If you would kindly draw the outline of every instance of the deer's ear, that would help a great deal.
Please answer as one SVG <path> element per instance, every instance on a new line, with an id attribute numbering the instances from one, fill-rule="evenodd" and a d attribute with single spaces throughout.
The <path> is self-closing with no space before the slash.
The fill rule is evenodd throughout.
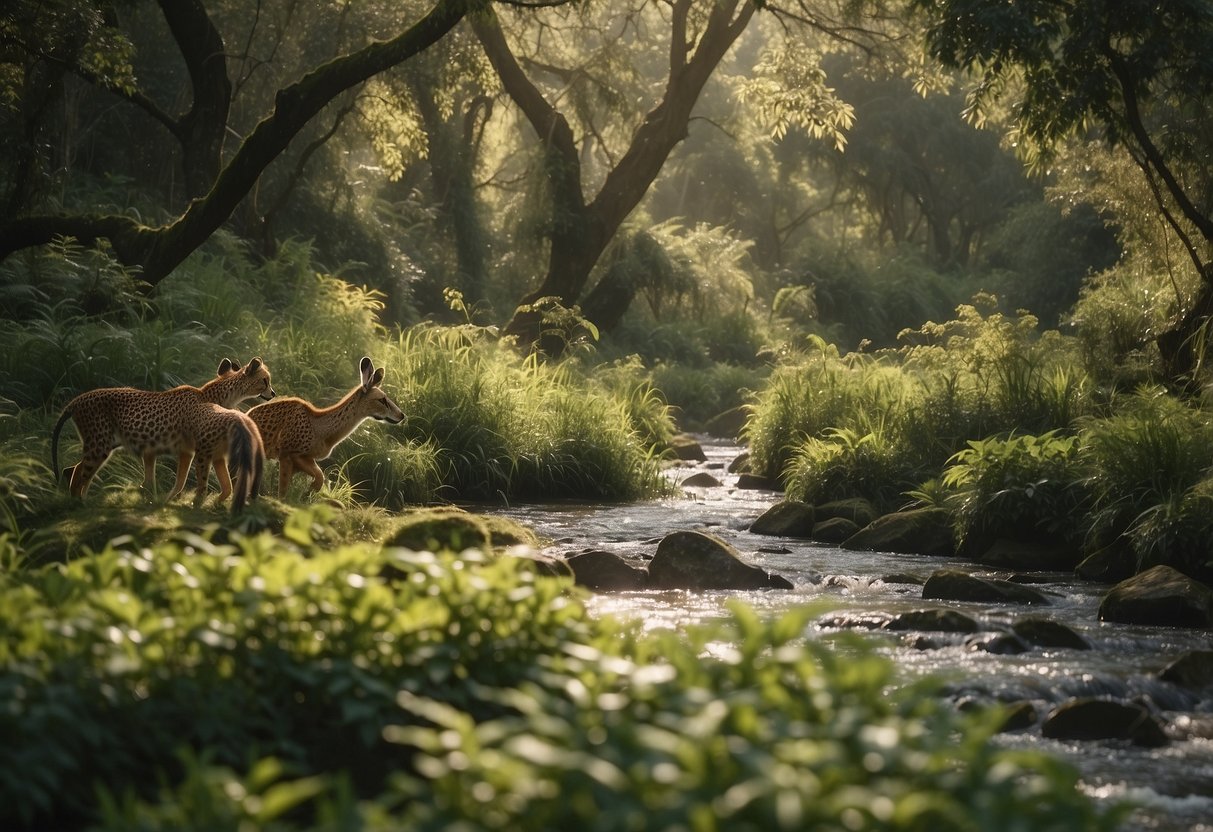
<path id="1" fill-rule="evenodd" d="M 230 372 L 234 372 L 240 370 L 240 365 L 230 359 L 225 357 L 221 361 L 218 367 L 217 374 L 218 376 L 222 376 Z"/>
<path id="2" fill-rule="evenodd" d="M 365 390 L 371 387 L 372 374 L 374 369 L 372 361 L 369 357 L 365 356 L 360 360 L 360 369 L 361 385 Z"/>
<path id="3" fill-rule="evenodd" d="M 255 357 L 249 363 L 245 370 L 246 374 L 251 375 L 256 373 L 262 366 L 262 359 Z"/>
<path id="4" fill-rule="evenodd" d="M 370 387 L 377 387 L 381 385 L 384 377 L 384 368 L 376 368 L 370 382 Z"/>

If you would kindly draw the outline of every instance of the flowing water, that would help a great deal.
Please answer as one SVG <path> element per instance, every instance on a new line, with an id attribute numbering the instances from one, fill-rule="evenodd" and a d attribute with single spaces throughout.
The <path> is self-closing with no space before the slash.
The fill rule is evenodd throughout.
<path id="1" fill-rule="evenodd" d="M 1156 679 L 1159 671 L 1187 650 L 1213 649 L 1211 632 L 1100 623 L 1096 612 L 1107 587 L 1078 581 L 1066 573 L 1044 573 L 1035 587 L 1051 596 L 1045 615 L 1085 636 L 1093 650 L 1035 648 L 1017 655 L 1000 655 L 968 648 L 964 635 L 929 633 L 930 649 L 924 649 L 913 634 L 901 640 L 876 635 L 880 650 L 908 671 L 941 675 L 948 680 L 950 695 L 984 700 L 1031 701 L 1039 715 L 1074 696 L 1106 696 L 1121 700 L 1148 698 L 1167 720 L 1173 741 L 1162 749 L 1144 749 L 1121 742 L 1070 742 L 1042 738 L 1039 728 L 1000 735 L 996 741 L 1008 747 L 1041 749 L 1068 761 L 1081 771 L 1083 789 L 1100 801 L 1132 800 L 1139 807 L 1128 824 L 1134 830 L 1213 830 L 1213 696 L 1199 696 Z M 828 637 L 832 630 L 821 623 L 828 615 L 883 617 L 913 609 L 953 607 L 999 631 L 1021 616 L 1040 613 L 1020 606 L 922 601 L 920 585 L 883 579 L 901 573 L 925 578 L 938 568 L 954 564 L 979 571 L 983 568 L 958 559 L 853 551 L 792 539 L 749 534 L 748 525 L 782 496 L 773 492 L 740 490 L 725 469 L 741 449 L 701 436 L 707 463 L 684 463 L 668 472 L 675 482 L 704 470 L 723 482 L 722 487 L 685 489 L 682 497 L 623 505 L 555 505 L 517 506 L 500 510 L 555 542 L 548 551 L 558 555 L 591 547 L 614 552 L 633 562 L 651 557 L 661 536 L 687 529 L 711 532 L 734 545 L 748 562 L 788 578 L 796 587 L 791 591 L 717 592 L 654 591 L 598 594 L 589 602 L 593 612 L 640 619 L 646 627 L 677 628 L 727 615 L 726 601 L 739 597 L 758 610 L 773 615 L 809 603 L 822 612 L 806 637 Z"/>

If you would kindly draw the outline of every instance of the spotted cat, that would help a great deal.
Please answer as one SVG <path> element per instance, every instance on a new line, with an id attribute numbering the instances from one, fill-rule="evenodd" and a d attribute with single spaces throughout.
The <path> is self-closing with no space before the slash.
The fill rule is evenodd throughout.
<path id="1" fill-rule="evenodd" d="M 117 447 L 125 446 L 144 461 L 144 488 L 154 486 L 154 466 L 157 455 L 169 453 L 178 457 L 178 483 L 174 490 L 179 492 L 195 447 L 196 437 L 205 418 L 214 415 L 202 406 L 212 404 L 229 407 L 249 398 L 259 397 L 268 400 L 274 396 L 269 369 L 258 357 L 242 369 L 226 358 L 220 365 L 217 376 L 201 388 L 185 385 L 163 391 L 145 391 L 127 387 L 97 389 L 78 395 L 67 404 L 54 427 L 52 435 L 52 467 L 58 472 L 58 438 L 64 424 L 69 417 L 74 421 L 82 443 L 82 460 L 63 471 L 62 475 L 70 480 L 69 490 L 73 496 L 84 497 L 93 478 Z"/>

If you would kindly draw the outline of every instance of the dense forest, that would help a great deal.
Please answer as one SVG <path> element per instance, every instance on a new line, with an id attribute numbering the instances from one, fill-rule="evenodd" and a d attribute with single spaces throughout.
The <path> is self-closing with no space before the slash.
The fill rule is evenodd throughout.
<path id="1" fill-rule="evenodd" d="M 787 504 L 861 503 L 875 516 L 930 517 L 954 554 L 980 560 L 995 543 L 1031 547 L 1038 567 L 1118 581 L 1164 566 L 1191 582 L 1213 616 L 1213 427 L 1207 360 L 1213 303 L 1212 4 L 1199 0 L 1032 0 L 402 0 L 8 0 L 0 11 L 0 666 L 0 826 L 87 829 L 669 828 L 1066 829 L 1115 827 L 1121 811 L 1092 804 L 1064 763 L 991 743 L 1006 714 L 994 707 L 960 714 L 933 680 L 911 682 L 862 638 L 834 647 L 803 638 L 808 612 L 768 618 L 738 604 L 727 622 L 660 632 L 592 613 L 548 561 L 511 553 L 551 543 L 489 507 L 549 501 L 620 504 L 678 497 L 665 472 L 691 434 L 723 436 L 744 446 L 743 473 Z M 291 450 L 291 425 L 309 420 L 321 438 Z M 744 661 L 712 658 L 715 643 L 734 642 Z"/>

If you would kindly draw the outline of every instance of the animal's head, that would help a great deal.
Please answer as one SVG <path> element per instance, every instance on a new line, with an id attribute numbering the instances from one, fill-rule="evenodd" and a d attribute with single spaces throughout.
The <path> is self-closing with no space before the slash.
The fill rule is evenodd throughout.
<path id="1" fill-rule="evenodd" d="M 400 408 L 386 394 L 381 387 L 384 375 L 383 367 L 375 368 L 369 357 L 362 357 L 360 364 L 361 383 L 357 391 L 362 411 L 368 417 L 397 424 L 404 420 L 404 415 Z"/>
<path id="2" fill-rule="evenodd" d="M 271 385 L 271 376 L 267 365 L 259 358 L 253 358 L 245 367 L 225 357 L 218 366 L 217 379 L 210 384 L 221 382 L 225 383 L 225 394 L 221 403 L 224 407 L 231 407 L 246 399 L 258 397 L 264 400 L 272 399 L 276 394 Z"/>

